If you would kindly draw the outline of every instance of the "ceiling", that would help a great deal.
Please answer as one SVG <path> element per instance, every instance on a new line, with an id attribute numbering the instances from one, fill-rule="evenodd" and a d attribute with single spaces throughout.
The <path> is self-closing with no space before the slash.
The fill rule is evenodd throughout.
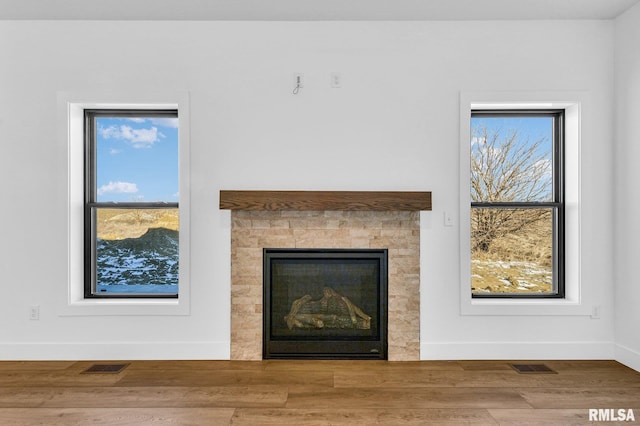
<path id="1" fill-rule="evenodd" d="M 324 20 L 490 20 L 575 19 L 612 19 L 639 2 L 640 0 L 0 0 L 0 20 L 211 20 L 315 21 Z"/>

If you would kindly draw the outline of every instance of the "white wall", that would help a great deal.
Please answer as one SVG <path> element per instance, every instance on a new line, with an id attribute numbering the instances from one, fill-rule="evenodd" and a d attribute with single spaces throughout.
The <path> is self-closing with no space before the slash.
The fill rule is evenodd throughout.
<path id="1" fill-rule="evenodd" d="M 431 190 L 435 209 L 422 215 L 421 331 L 423 358 L 613 358 L 612 196 L 613 23 L 608 21 L 526 22 L 285 23 L 194 22 L 0 22 L 0 158 L 2 238 L 0 278 L 4 295 L 0 300 L 0 359 L 159 358 L 227 358 L 229 342 L 229 212 L 218 210 L 219 189 Z M 191 138 L 191 307 L 189 316 L 60 316 L 55 302 L 67 276 L 67 194 L 66 141 L 58 137 L 57 93 L 104 90 L 152 92 L 163 89 L 190 92 Z M 515 316 L 460 316 L 459 228 L 443 226 L 442 211 L 459 211 L 459 93 L 466 90 L 493 91 L 588 91 L 583 124 L 581 216 L 582 289 L 602 307 L 600 320 L 581 315 Z M 305 73 L 305 87 L 298 96 L 292 95 L 292 73 Z M 329 73 L 342 73 L 342 89 L 329 88 Z M 29 321 L 28 306 L 41 306 L 41 320 Z"/>
<path id="2" fill-rule="evenodd" d="M 615 304 L 616 308 L 615 325 L 616 358 L 640 371 L 640 282 L 638 271 L 638 253 L 640 253 L 640 204 L 638 186 L 640 179 L 640 169 L 637 162 L 640 157 L 640 82 L 640 51 L 637 46 L 640 39 L 640 5 L 637 5 L 616 20 L 615 83 L 616 111 L 615 192 L 615 236 L 616 240 L 614 269 L 615 273 Z"/>

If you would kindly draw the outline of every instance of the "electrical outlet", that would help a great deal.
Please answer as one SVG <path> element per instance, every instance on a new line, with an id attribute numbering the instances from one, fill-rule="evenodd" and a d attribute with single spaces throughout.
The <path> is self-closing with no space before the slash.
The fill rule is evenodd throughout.
<path id="1" fill-rule="evenodd" d="M 29 319 L 32 320 L 39 320 L 40 313 L 40 309 L 39 305 L 33 305 L 29 307 Z"/>
<path id="2" fill-rule="evenodd" d="M 600 319 L 601 311 L 601 306 L 599 305 L 595 305 L 592 307 L 592 311 L 591 318 L 594 319 Z"/>

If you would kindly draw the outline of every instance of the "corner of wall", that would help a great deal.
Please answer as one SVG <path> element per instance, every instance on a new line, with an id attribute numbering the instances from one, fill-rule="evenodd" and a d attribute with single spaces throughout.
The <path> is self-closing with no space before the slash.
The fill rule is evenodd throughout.
<path id="1" fill-rule="evenodd" d="M 640 2 L 615 19 L 614 80 L 614 114 L 615 118 L 613 139 L 614 167 L 613 203 L 614 217 L 614 303 L 616 313 L 614 323 L 615 359 L 623 364 L 640 371 L 640 336 L 637 331 L 637 325 L 640 321 L 640 311 L 637 304 L 640 299 L 640 289 L 637 276 L 636 255 L 640 249 L 640 243 L 637 238 L 640 233 L 640 225 L 637 220 L 637 213 L 640 209 L 640 202 L 636 196 L 636 183 L 640 177 L 640 171 L 637 166 L 637 159 L 640 155 L 640 149 L 636 142 L 640 135 L 640 124 L 637 119 L 640 114 L 640 52 L 637 48 L 637 41 L 640 37 Z"/>

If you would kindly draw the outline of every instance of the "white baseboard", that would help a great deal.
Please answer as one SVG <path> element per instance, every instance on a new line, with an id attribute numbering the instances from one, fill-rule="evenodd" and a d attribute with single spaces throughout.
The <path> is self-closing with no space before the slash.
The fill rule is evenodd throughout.
<path id="1" fill-rule="evenodd" d="M 4 343 L 0 344 L 0 360 L 6 361 L 15 360 L 29 361 L 52 360 L 226 360 L 230 359 L 230 344 L 227 340 L 223 342 L 152 342 L 148 343 L 130 342 L 98 343 Z"/>
<path id="2" fill-rule="evenodd" d="M 5 361 L 17 360 L 26 361 L 56 360 L 230 360 L 230 343 L 225 342 L 173 342 L 151 343 L 124 342 L 108 343 L 0 343 L 0 360 Z M 569 342 L 565 343 L 547 342 L 536 343 L 526 342 L 471 342 L 465 343 L 453 342 L 443 343 L 422 343 L 420 360 L 462 360 L 503 359 L 507 360 L 530 359 L 548 360 L 555 359 L 613 359 L 640 372 L 640 353 L 623 346 L 608 342 Z"/>
<path id="3" fill-rule="evenodd" d="M 615 360 L 635 370 L 640 372 L 640 353 L 622 345 L 616 344 L 615 347 Z"/>
<path id="4" fill-rule="evenodd" d="M 527 359 L 532 360 L 575 359 L 614 359 L 614 342 L 463 342 L 445 342 L 441 343 L 421 343 L 421 360 L 484 360 L 488 359 L 521 360 Z"/>

